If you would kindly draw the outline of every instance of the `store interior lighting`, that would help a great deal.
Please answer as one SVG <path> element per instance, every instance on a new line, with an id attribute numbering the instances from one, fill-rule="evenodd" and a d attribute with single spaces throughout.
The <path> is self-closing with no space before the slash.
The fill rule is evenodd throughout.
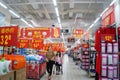
<path id="1" fill-rule="evenodd" d="M 13 11 L 11 10 L 8 11 L 18 18 L 21 17 Z"/>
<path id="2" fill-rule="evenodd" d="M 6 9 L 8 8 L 6 5 L 1 2 L 0 1 L 0 6 L 1 6 Z"/>
<path id="3" fill-rule="evenodd" d="M 55 9 L 56 14 L 59 26 L 60 26 L 60 29 L 62 29 L 61 20 L 60 21 L 59 11 L 57 5 L 57 1 L 55 0 L 53 0 L 53 4 Z M 65 44 L 64 34 L 62 32 L 62 36 L 64 44 Z"/>
<path id="4" fill-rule="evenodd" d="M 102 16 L 109 8 L 109 6 L 112 6 L 116 1 L 117 0 L 113 0 L 110 4 L 100 15 L 89 27 L 86 31 L 81 38 L 83 38 L 83 36 L 85 36 L 89 30 L 93 27 L 94 27 L 94 26 L 99 20 Z M 81 39 L 79 39 L 74 43 L 76 43 Z"/>

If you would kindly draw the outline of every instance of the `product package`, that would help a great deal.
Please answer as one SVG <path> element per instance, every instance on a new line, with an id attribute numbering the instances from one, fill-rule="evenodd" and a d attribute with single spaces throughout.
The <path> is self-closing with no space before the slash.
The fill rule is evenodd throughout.
<path id="1" fill-rule="evenodd" d="M 102 54 L 102 65 L 107 65 L 107 54 Z"/>
<path id="2" fill-rule="evenodd" d="M 113 64 L 116 65 L 118 64 L 118 56 L 119 55 L 115 54 L 113 56 Z"/>
<path id="3" fill-rule="evenodd" d="M 102 66 L 102 76 L 105 77 L 107 76 L 107 66 Z"/>
<path id="4" fill-rule="evenodd" d="M 113 53 L 118 53 L 118 43 L 113 43 Z"/>
<path id="5" fill-rule="evenodd" d="M 112 55 L 109 54 L 108 57 L 108 65 L 112 65 L 113 63 L 113 59 Z"/>
<path id="6" fill-rule="evenodd" d="M 113 74 L 114 78 L 117 78 L 118 76 L 118 70 L 117 66 L 114 66 L 114 73 L 113 71 L 114 75 Z"/>
<path id="7" fill-rule="evenodd" d="M 108 43 L 107 46 L 107 53 L 112 53 L 112 43 Z"/>
<path id="8" fill-rule="evenodd" d="M 101 43 L 101 52 L 104 53 L 106 52 L 106 44 L 105 43 Z"/>
<path id="9" fill-rule="evenodd" d="M 113 78 L 113 67 L 112 66 L 108 66 L 108 78 Z"/>
<path id="10" fill-rule="evenodd" d="M 100 80 L 108 80 L 108 78 L 103 78 Z"/>

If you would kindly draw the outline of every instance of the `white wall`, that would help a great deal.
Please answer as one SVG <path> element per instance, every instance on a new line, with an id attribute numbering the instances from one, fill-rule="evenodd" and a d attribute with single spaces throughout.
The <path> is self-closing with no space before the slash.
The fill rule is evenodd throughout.
<path id="1" fill-rule="evenodd" d="M 9 26 L 11 21 L 11 15 L 8 10 L 0 6 L 0 12 L 4 14 L 6 16 L 5 25 L 5 26 Z"/>

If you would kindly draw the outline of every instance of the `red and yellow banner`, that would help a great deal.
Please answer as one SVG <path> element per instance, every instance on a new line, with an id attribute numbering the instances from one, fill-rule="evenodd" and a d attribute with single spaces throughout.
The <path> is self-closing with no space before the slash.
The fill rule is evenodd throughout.
<path id="1" fill-rule="evenodd" d="M 25 37 L 30 38 L 38 39 L 41 38 L 49 38 L 50 36 L 50 28 L 25 28 Z"/>
<path id="2" fill-rule="evenodd" d="M 18 30 L 18 27 L 16 26 L 12 26 L 10 27 L 0 27 L 0 46 L 17 46 Z"/>
<path id="3" fill-rule="evenodd" d="M 54 38 L 60 38 L 60 28 L 55 28 L 55 27 L 51 29 L 51 37 Z"/>
<path id="4" fill-rule="evenodd" d="M 36 49 L 38 50 L 43 48 L 43 46 L 44 40 L 42 39 L 32 39 L 30 43 L 31 43 L 31 48 Z"/>
<path id="5" fill-rule="evenodd" d="M 108 10 L 102 15 L 102 27 L 106 27 L 112 25 L 114 22 L 115 24 L 115 18 L 114 9 L 114 5 L 110 6 Z"/>
<path id="6" fill-rule="evenodd" d="M 115 35 L 113 34 L 101 34 L 102 37 L 101 38 L 102 41 L 109 42 L 113 42 L 111 41 L 115 40 Z"/>
<path id="7" fill-rule="evenodd" d="M 24 38 L 20 38 L 18 41 L 17 47 L 20 48 L 29 48 L 29 40 Z"/>
<path id="8" fill-rule="evenodd" d="M 77 38 L 81 38 L 84 33 L 84 30 L 82 29 L 74 29 L 73 32 L 74 37 Z"/>

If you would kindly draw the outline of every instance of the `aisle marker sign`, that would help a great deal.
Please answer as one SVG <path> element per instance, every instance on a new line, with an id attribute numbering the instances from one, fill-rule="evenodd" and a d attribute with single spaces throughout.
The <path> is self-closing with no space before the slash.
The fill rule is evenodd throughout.
<path id="1" fill-rule="evenodd" d="M 17 46 L 18 30 L 18 27 L 16 26 L 9 27 L 5 26 L 7 27 L 0 27 L 0 46 Z"/>
<path id="2" fill-rule="evenodd" d="M 102 23 L 103 27 L 106 27 L 112 25 L 114 22 L 115 24 L 115 18 L 114 9 L 114 5 L 113 5 L 111 6 L 110 6 L 108 10 L 102 15 Z"/>

